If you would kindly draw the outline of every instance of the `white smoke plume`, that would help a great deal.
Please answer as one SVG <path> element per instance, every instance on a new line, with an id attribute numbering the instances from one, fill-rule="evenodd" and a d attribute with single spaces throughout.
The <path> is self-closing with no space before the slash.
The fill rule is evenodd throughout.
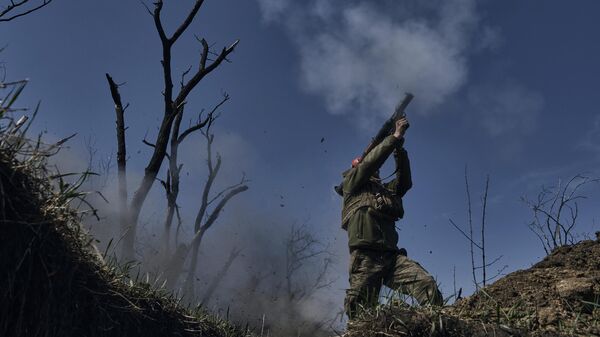
<path id="1" fill-rule="evenodd" d="M 264 206 L 247 200 L 252 197 L 257 198 L 257 193 L 252 190 L 229 203 L 207 236 L 200 249 L 199 267 L 195 280 L 195 297 L 183 299 L 193 305 L 201 302 L 209 310 L 222 314 L 241 325 L 248 323 L 251 328 L 258 329 L 264 328 L 267 334 L 320 336 L 327 335 L 329 326 L 340 309 L 339 291 L 332 295 L 328 283 L 336 277 L 324 265 L 332 267 L 337 263 L 328 248 L 328 240 L 312 236 L 313 228 L 306 227 L 306 233 L 315 239 L 314 248 L 324 250 L 311 258 L 305 259 L 291 277 L 289 277 L 288 244 L 292 227 L 298 224 L 294 217 L 286 212 L 278 215 L 271 210 L 263 210 Z M 91 193 L 87 199 L 98 211 L 99 220 L 94 216 L 85 217 L 85 225 L 92 235 L 99 252 L 108 256 L 118 255 L 118 247 L 122 236 L 118 218 L 117 182 L 114 162 L 106 163 L 113 155 L 100 154 L 94 141 L 75 139 L 71 144 L 49 160 L 61 173 L 80 173 L 91 169 L 100 175 L 90 177 L 82 187 L 83 191 L 99 191 L 102 195 Z M 148 275 L 149 282 L 160 286 L 170 260 L 163 257 L 164 238 L 163 232 L 166 204 L 163 188 L 157 183 L 153 188 L 142 211 L 137 232 L 136 252 L 139 264 L 139 275 Z M 179 243 L 189 244 L 192 234 L 192 227 L 206 173 L 205 143 L 201 136 L 189 137 L 189 146 L 182 147 L 180 159 L 186 164 L 182 173 L 182 188 L 180 198 L 183 221 Z M 223 169 L 215 182 L 217 190 L 231 183 L 237 182 L 243 171 L 248 170 L 252 176 L 257 176 L 251 171 L 256 163 L 257 151 L 239 135 L 218 129 L 215 139 L 214 150 L 223 156 Z M 142 177 L 140 170 L 132 169 L 128 172 L 128 188 L 131 194 L 138 185 Z M 172 289 L 181 295 L 187 271 L 185 267 Z M 228 268 L 224 269 L 232 251 L 238 251 L 237 256 Z M 323 279 L 316 284 L 317 275 L 323 272 Z M 167 256 L 172 256 L 175 249 L 173 245 Z M 66 178 L 77 179 L 78 175 Z M 83 205 L 81 210 L 89 209 Z M 137 268 L 132 274 L 138 274 Z"/>
<path id="2" fill-rule="evenodd" d="M 535 129 L 536 122 L 544 105 L 544 100 L 541 95 L 518 84 L 514 83 L 505 83 L 492 85 L 474 86 L 469 89 L 468 96 L 468 101 L 470 104 L 481 117 L 481 124 L 488 133 L 493 137 L 497 137 L 508 134 L 517 137 L 525 135 Z"/>
<path id="3" fill-rule="evenodd" d="M 439 0 L 396 2 L 385 1 L 379 2 L 324 0 L 316 0 L 294 3 L 289 1 L 257 0 L 266 22 L 275 22 L 283 24 L 298 48 L 301 70 L 301 83 L 306 90 L 322 97 L 331 113 L 346 113 L 350 111 L 362 115 L 367 111 L 377 111 L 386 115 L 403 96 L 404 91 L 411 91 L 419 97 L 412 108 L 422 113 L 431 112 L 466 83 L 468 74 L 468 50 L 478 38 L 475 33 L 481 29 L 474 0 Z M 489 34 L 481 35 L 481 39 L 489 39 Z M 490 31 L 481 28 L 482 33 Z"/>

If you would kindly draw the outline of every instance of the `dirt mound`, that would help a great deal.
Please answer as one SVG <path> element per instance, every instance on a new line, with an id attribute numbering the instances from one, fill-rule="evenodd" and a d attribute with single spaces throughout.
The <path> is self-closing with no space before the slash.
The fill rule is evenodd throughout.
<path id="1" fill-rule="evenodd" d="M 0 254 L 0 336 L 215 336 L 246 336 L 226 323 L 201 312 L 191 312 L 180 308 L 174 299 L 147 286 L 127 280 L 117 270 L 102 263 L 89 243 L 91 239 L 81 231 L 77 214 L 66 205 L 73 195 L 68 186 L 59 194 L 47 176 L 43 156 L 27 155 L 17 161 L 18 154 L 0 146 L 0 236 L 2 240 Z"/>
<path id="2" fill-rule="evenodd" d="M 560 247 L 552 252 L 551 254 L 533 266 L 532 268 L 545 268 L 558 267 L 571 270 L 590 271 L 600 271 L 600 243 L 597 241 L 586 240 L 574 245 Z"/>
<path id="3" fill-rule="evenodd" d="M 479 321 L 465 319 L 445 312 L 445 309 L 423 308 L 418 309 L 405 307 L 381 307 L 375 310 L 365 313 L 358 319 L 350 323 L 346 332 L 341 337 L 395 337 L 399 336 L 428 337 L 482 337 L 486 336 L 503 337 L 527 336 L 522 331 L 500 324 L 492 324 Z"/>
<path id="4" fill-rule="evenodd" d="M 436 336 L 443 337 L 466 336 L 600 336 L 600 241 L 583 241 L 575 245 L 560 247 L 530 269 L 517 271 L 480 290 L 470 297 L 462 299 L 453 305 L 437 310 L 424 308 L 418 309 L 402 307 L 394 308 L 383 308 L 367 314 L 360 320 L 351 324 L 345 336 Z"/>
<path id="5" fill-rule="evenodd" d="M 556 332 L 572 335 L 588 336 L 600 334 L 600 241 L 584 241 L 575 245 L 558 248 L 543 260 L 527 270 L 521 270 L 510 274 L 478 292 L 454 305 L 452 312 L 469 318 L 506 324 L 523 328 L 533 333 L 543 333 Z"/>

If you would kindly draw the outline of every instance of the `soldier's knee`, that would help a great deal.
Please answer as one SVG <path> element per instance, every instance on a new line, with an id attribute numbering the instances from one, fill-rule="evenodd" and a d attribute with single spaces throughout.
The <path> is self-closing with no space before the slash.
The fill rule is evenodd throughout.
<path id="1" fill-rule="evenodd" d="M 439 306 L 443 305 L 443 298 L 439 290 L 436 282 L 434 278 L 429 275 L 426 277 L 424 277 L 417 282 L 416 283 L 414 288 L 415 292 L 413 295 L 420 305 L 434 305 Z"/>
<path id="2" fill-rule="evenodd" d="M 428 304 L 438 306 L 442 306 L 443 304 L 443 297 L 437 285 L 437 283 L 433 277 L 429 277 L 427 281 L 425 283 L 426 292 L 427 296 L 426 301 Z"/>
<path id="3" fill-rule="evenodd" d="M 437 284 L 437 283 L 433 277 L 432 276 L 428 276 L 425 282 L 425 283 L 429 289 L 438 289 Z"/>
<path id="4" fill-rule="evenodd" d="M 433 297 L 432 298 L 431 304 L 435 306 L 444 306 L 444 300 L 441 292 L 437 289 Z"/>

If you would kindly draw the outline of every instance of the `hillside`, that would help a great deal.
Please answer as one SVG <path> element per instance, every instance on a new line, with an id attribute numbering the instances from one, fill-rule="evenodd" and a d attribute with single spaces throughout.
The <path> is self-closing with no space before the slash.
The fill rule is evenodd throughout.
<path id="1" fill-rule="evenodd" d="M 0 235 L 2 241 L 0 248 L 0 336 L 22 337 L 63 336 L 180 336 L 242 337 L 250 334 L 235 328 L 228 323 L 204 313 L 200 309 L 191 311 L 180 307 L 172 295 L 153 289 L 148 284 L 133 282 L 117 269 L 106 265 L 90 243 L 92 239 L 82 231 L 77 213 L 67 205 L 76 192 L 68 184 L 57 189 L 56 180 L 51 180 L 45 164 L 45 154 L 37 152 L 36 145 L 29 147 L 19 143 L 24 139 L 17 139 L 17 144 L 2 136 L 0 143 Z"/>
<path id="2" fill-rule="evenodd" d="M 105 263 L 91 243 L 92 239 L 81 228 L 78 213 L 69 206 L 69 201 L 78 194 L 72 185 L 58 185 L 46 167 L 46 154 L 39 151 L 38 147 L 11 142 L 0 138 L 0 235 L 3 240 L 0 254 L 0 336 L 191 336 L 234 337 L 251 336 L 249 331 L 240 329 L 199 309 L 191 310 L 180 307 L 175 296 L 144 283 L 134 282 L 117 268 Z M 397 336 L 434 336 L 443 337 L 478 336 L 600 336 L 600 242 L 588 240 L 575 245 L 562 247 L 528 269 L 514 272 L 451 306 L 440 309 L 425 308 L 417 309 L 402 305 L 381 307 L 349 325 L 344 337 Z"/>
<path id="3" fill-rule="evenodd" d="M 363 320 L 354 324 L 349 327 L 346 337 L 371 336 L 437 336 L 441 337 L 480 336 L 600 336 L 600 242 L 587 240 L 572 246 L 566 246 L 558 248 L 545 258 L 528 269 L 511 273 L 467 298 L 462 299 L 453 305 L 440 310 L 401 307 L 383 308 L 366 316 Z"/>

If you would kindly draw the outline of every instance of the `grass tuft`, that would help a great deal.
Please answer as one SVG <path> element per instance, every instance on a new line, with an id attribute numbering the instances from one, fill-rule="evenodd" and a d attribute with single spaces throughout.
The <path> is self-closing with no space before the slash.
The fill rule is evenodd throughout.
<path id="1" fill-rule="evenodd" d="M 24 88 L 24 82 L 12 88 L 0 106 L 0 237 L 2 241 L 0 252 L 0 336 L 24 337 L 77 336 L 187 336 L 242 337 L 252 335 L 248 329 L 239 329 L 228 322 L 209 314 L 201 308 L 186 309 L 181 307 L 177 297 L 158 286 L 128 278 L 128 267 L 120 266 L 96 250 L 92 243 L 92 239 L 80 225 L 83 214 L 96 211 L 85 199 L 88 193 L 80 190 L 83 183 L 93 172 L 77 174 L 56 172 L 47 166 L 47 159 L 59 151 L 67 139 L 51 144 L 45 144 L 40 136 L 33 140 L 26 137 L 26 132 L 33 118 L 27 123 L 12 118 L 14 103 Z M 73 205 L 82 206 L 85 210 L 77 209 Z"/>

